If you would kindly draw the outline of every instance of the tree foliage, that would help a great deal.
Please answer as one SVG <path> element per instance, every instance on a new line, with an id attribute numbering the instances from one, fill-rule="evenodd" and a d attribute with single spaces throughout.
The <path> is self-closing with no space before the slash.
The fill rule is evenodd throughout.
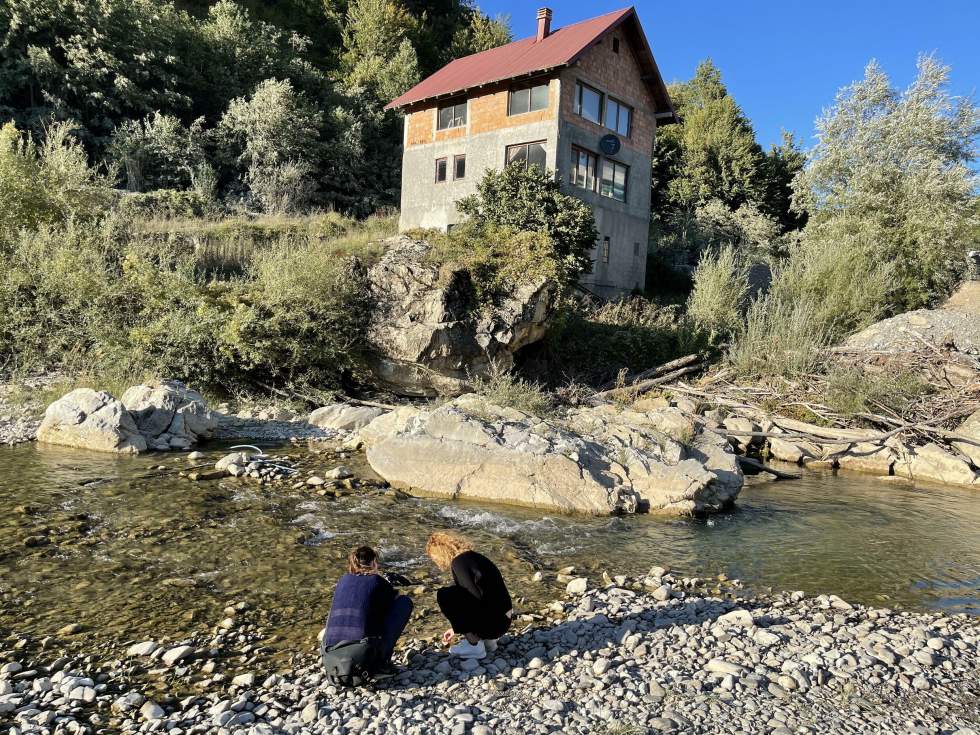
<path id="1" fill-rule="evenodd" d="M 949 68 L 930 56 L 919 58 L 917 77 L 905 91 L 895 89 L 882 69 L 874 62 L 867 66 L 864 78 L 840 91 L 834 105 L 817 121 L 818 141 L 809 165 L 794 181 L 795 202 L 812 213 L 805 237 L 814 243 L 847 241 L 880 262 L 893 264 L 896 287 L 891 298 L 891 308 L 914 309 L 948 293 L 963 273 L 976 222 L 976 190 L 978 179 L 971 166 L 976 154 L 975 145 L 980 129 L 980 110 L 968 99 L 954 99 L 948 91 Z"/>
<path id="2" fill-rule="evenodd" d="M 594 216 L 590 207 L 581 200 L 563 192 L 560 183 L 554 176 L 542 171 L 536 165 L 526 168 L 518 164 L 513 164 L 501 170 L 488 170 L 477 186 L 477 192 L 459 201 L 456 206 L 460 212 L 469 216 L 471 222 L 478 227 L 506 228 L 520 232 L 544 232 L 548 234 L 556 253 L 556 257 L 567 279 L 572 279 L 591 268 L 590 254 L 598 237 Z"/>

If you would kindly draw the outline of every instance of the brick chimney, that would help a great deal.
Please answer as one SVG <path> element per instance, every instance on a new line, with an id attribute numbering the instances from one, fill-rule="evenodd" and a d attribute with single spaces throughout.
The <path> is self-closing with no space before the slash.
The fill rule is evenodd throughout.
<path id="1" fill-rule="evenodd" d="M 536 41 L 541 41 L 550 35 L 551 31 L 552 9 L 545 7 L 537 10 L 537 30 Z"/>

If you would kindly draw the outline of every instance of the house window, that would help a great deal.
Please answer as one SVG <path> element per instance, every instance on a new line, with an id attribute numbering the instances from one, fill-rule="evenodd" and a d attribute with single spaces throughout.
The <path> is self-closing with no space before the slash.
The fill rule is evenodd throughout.
<path id="1" fill-rule="evenodd" d="M 628 171 L 628 167 L 622 164 L 607 159 L 603 159 L 602 174 L 600 184 L 600 195 L 625 202 L 626 198 Z"/>
<path id="2" fill-rule="evenodd" d="M 598 163 L 598 156 L 585 150 L 573 147 L 571 154 L 571 183 L 575 186 L 595 192 Z"/>
<path id="3" fill-rule="evenodd" d="M 466 161 L 466 156 L 464 154 L 454 156 L 454 179 L 465 179 Z"/>
<path id="4" fill-rule="evenodd" d="M 445 182 L 447 178 L 448 163 L 447 158 L 441 158 L 436 160 L 435 165 L 435 182 L 438 183 Z"/>
<path id="5" fill-rule="evenodd" d="M 632 108 L 609 96 L 606 101 L 605 116 L 605 126 L 626 137 L 630 136 L 630 130 L 632 114 Z"/>
<path id="6" fill-rule="evenodd" d="M 602 119 L 603 97 L 602 93 L 580 82 L 577 81 L 575 103 L 575 112 L 585 118 L 598 124 L 602 124 Z"/>
<path id="7" fill-rule="evenodd" d="M 633 254 L 634 258 L 638 258 L 640 253 L 640 243 L 635 241 L 634 246 L 634 250 Z"/>
<path id="8" fill-rule="evenodd" d="M 545 141 L 533 142 L 510 146 L 506 147 L 506 164 L 510 165 L 515 162 L 525 168 L 532 166 L 537 166 L 542 172 L 546 171 L 546 158 Z"/>
<path id="9" fill-rule="evenodd" d="M 465 126 L 467 122 L 467 101 L 464 99 L 439 107 L 438 112 L 437 129 L 441 130 L 456 127 Z"/>
<path id="10" fill-rule="evenodd" d="M 603 263 L 608 264 L 610 261 L 610 237 L 606 235 L 603 239 L 601 254 L 601 258 Z"/>
<path id="11" fill-rule="evenodd" d="M 612 41 L 612 49 L 614 53 L 618 54 L 620 49 L 620 42 L 618 38 L 614 37 Z"/>
<path id="12" fill-rule="evenodd" d="M 545 83 L 533 86 L 510 90 L 508 101 L 508 115 L 515 115 L 548 108 L 549 98 L 549 84 Z"/>

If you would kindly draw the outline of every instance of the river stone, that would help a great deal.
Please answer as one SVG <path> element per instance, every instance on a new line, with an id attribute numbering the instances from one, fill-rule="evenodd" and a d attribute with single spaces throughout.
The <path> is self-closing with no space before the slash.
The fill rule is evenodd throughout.
<path id="1" fill-rule="evenodd" d="M 579 595 L 584 594 L 587 589 L 588 581 L 586 577 L 578 577 L 568 582 L 566 586 L 566 593 L 570 595 Z"/>
<path id="2" fill-rule="evenodd" d="M 427 258 L 429 243 L 402 235 L 383 241 L 384 254 L 368 273 L 370 292 L 376 305 L 368 329 L 369 365 L 378 383 L 399 395 L 417 396 L 458 395 L 469 390 L 472 379 L 489 375 L 492 371 L 512 368 L 517 351 L 542 339 L 546 333 L 555 305 L 556 283 L 548 277 L 528 278 L 513 286 L 496 301 L 492 309 L 473 310 L 476 296 L 469 270 L 464 266 L 442 269 Z"/>
<path id="3" fill-rule="evenodd" d="M 806 441 L 791 441 L 771 436 L 768 440 L 770 456 L 777 460 L 799 464 L 807 458 L 818 458 L 821 453 L 819 446 Z"/>
<path id="4" fill-rule="evenodd" d="M 980 468 L 980 409 L 969 417 L 959 426 L 954 431 L 954 433 L 961 435 L 977 443 L 970 443 L 963 441 L 953 441 L 952 444 L 958 451 L 967 456 L 975 467 Z"/>
<path id="5" fill-rule="evenodd" d="M 743 484 L 736 457 L 718 434 L 704 430 L 687 447 L 658 430 L 645 414 L 609 406 L 572 409 L 561 420 L 538 418 L 514 409 L 497 406 L 470 393 L 429 411 L 421 411 L 399 431 L 369 445 L 366 456 L 373 469 L 396 488 L 417 490 L 420 494 L 446 498 L 484 500 L 565 512 L 578 512 L 596 515 L 609 514 L 621 496 L 637 499 L 652 511 L 673 514 L 688 514 L 721 510 L 731 504 Z"/>
<path id="6" fill-rule="evenodd" d="M 843 451 L 835 455 L 838 467 L 847 470 L 866 472 L 883 475 L 889 474 L 896 459 L 895 454 L 890 447 L 869 443 L 858 443 L 849 446 Z"/>
<path id="7" fill-rule="evenodd" d="M 163 718 L 166 714 L 162 707 L 150 700 L 148 700 L 140 707 L 140 714 L 147 720 L 158 720 Z"/>
<path id="8" fill-rule="evenodd" d="M 163 448 L 186 449 L 200 439 L 211 438 L 218 424 L 218 417 L 208 407 L 202 395 L 176 380 L 164 380 L 130 387 L 122 396 L 122 402 L 132 415 L 141 433 L 150 445 Z"/>
<path id="9" fill-rule="evenodd" d="M 951 454 L 934 443 L 930 443 L 921 447 L 907 448 L 899 454 L 895 464 L 895 474 L 915 480 L 924 480 L 950 484 L 971 485 L 976 483 L 978 476 L 967 462 Z"/>
<path id="10" fill-rule="evenodd" d="M 193 654 L 195 649 L 193 647 L 186 645 L 181 645 L 170 649 L 163 654 L 161 658 L 164 664 L 168 666 L 171 666 Z"/>
<path id="11" fill-rule="evenodd" d="M 719 658 L 713 658 L 705 665 L 705 669 L 712 673 L 727 674 L 738 676 L 746 671 L 745 667 L 735 663 Z"/>
<path id="12" fill-rule="evenodd" d="M 383 408 L 343 403 L 335 403 L 316 409 L 310 413 L 308 421 L 311 425 L 321 428 L 349 431 L 353 431 L 361 429 L 386 412 Z"/>
<path id="13" fill-rule="evenodd" d="M 100 451 L 133 454 L 141 453 L 147 450 L 147 442 L 139 432 L 135 421 L 123 404 L 107 392 L 81 388 L 69 393 L 48 406 L 37 435 L 39 442 Z"/>
<path id="14" fill-rule="evenodd" d="M 751 613 L 743 609 L 735 609 L 718 617 L 717 622 L 722 625 L 733 627 L 754 627 L 754 621 Z"/>

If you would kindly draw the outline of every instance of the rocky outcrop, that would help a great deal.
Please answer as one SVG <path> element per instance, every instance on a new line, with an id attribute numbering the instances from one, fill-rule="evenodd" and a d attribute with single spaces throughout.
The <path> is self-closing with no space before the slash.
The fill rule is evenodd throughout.
<path id="1" fill-rule="evenodd" d="M 965 438 L 971 441 L 953 441 L 952 444 L 959 452 L 968 457 L 974 466 L 980 468 L 980 411 L 976 411 L 959 426 L 955 429 L 954 433 Z"/>
<path id="2" fill-rule="evenodd" d="M 618 510 L 643 510 L 671 514 L 697 514 L 720 510 L 733 502 L 742 485 L 742 473 L 725 439 L 709 431 L 688 434 L 686 445 L 657 428 L 664 418 L 608 406 L 572 410 L 559 418 L 541 419 L 513 409 L 498 407 L 470 393 L 433 410 L 383 416 L 367 426 L 367 458 L 373 469 L 394 486 L 437 497 L 491 501 L 558 511 L 602 515 Z M 374 424 L 387 421 L 392 433 L 383 436 Z"/>
<path id="3" fill-rule="evenodd" d="M 176 381 L 160 381 L 128 388 L 120 401 L 107 392 L 88 389 L 76 389 L 50 405 L 38 433 L 38 441 L 94 450 L 127 453 L 140 453 L 151 449 L 163 451 L 187 449 L 201 439 L 211 438 L 218 425 L 218 415 L 209 410 L 201 394 Z"/>
<path id="4" fill-rule="evenodd" d="M 209 410 L 201 394 L 174 380 L 166 380 L 130 387 L 123 395 L 121 401 L 125 408 L 130 412 L 149 448 L 162 451 L 173 449 L 181 450 L 189 448 L 200 439 L 211 438 L 218 424 L 217 416 Z"/>
<path id="5" fill-rule="evenodd" d="M 920 447 L 905 449 L 898 457 L 895 464 L 895 474 L 910 479 L 962 485 L 976 485 L 980 478 L 967 462 L 935 444 L 931 443 Z"/>
<path id="6" fill-rule="evenodd" d="M 319 428 L 353 431 L 361 429 L 383 414 L 385 410 L 377 407 L 344 403 L 336 403 L 316 409 L 309 415 L 308 423 Z"/>
<path id="7" fill-rule="evenodd" d="M 400 395 L 415 396 L 458 395 L 469 390 L 469 381 L 486 374 L 493 364 L 505 370 L 513 365 L 515 351 L 543 338 L 554 303 L 554 283 L 544 278 L 516 287 L 510 295 L 490 308 L 477 303 L 474 288 L 467 269 L 440 267 L 426 261 L 429 244 L 402 236 L 389 240 L 387 252 L 368 274 L 372 295 L 377 305 L 369 329 L 369 341 L 372 347 L 371 368 L 379 384 Z"/>
<path id="8" fill-rule="evenodd" d="M 136 422 L 120 401 L 107 392 L 83 388 L 74 390 L 51 404 L 46 411 L 36 439 L 40 442 L 99 451 L 133 454 L 145 451 L 148 447 L 145 438 L 140 434 Z"/>

